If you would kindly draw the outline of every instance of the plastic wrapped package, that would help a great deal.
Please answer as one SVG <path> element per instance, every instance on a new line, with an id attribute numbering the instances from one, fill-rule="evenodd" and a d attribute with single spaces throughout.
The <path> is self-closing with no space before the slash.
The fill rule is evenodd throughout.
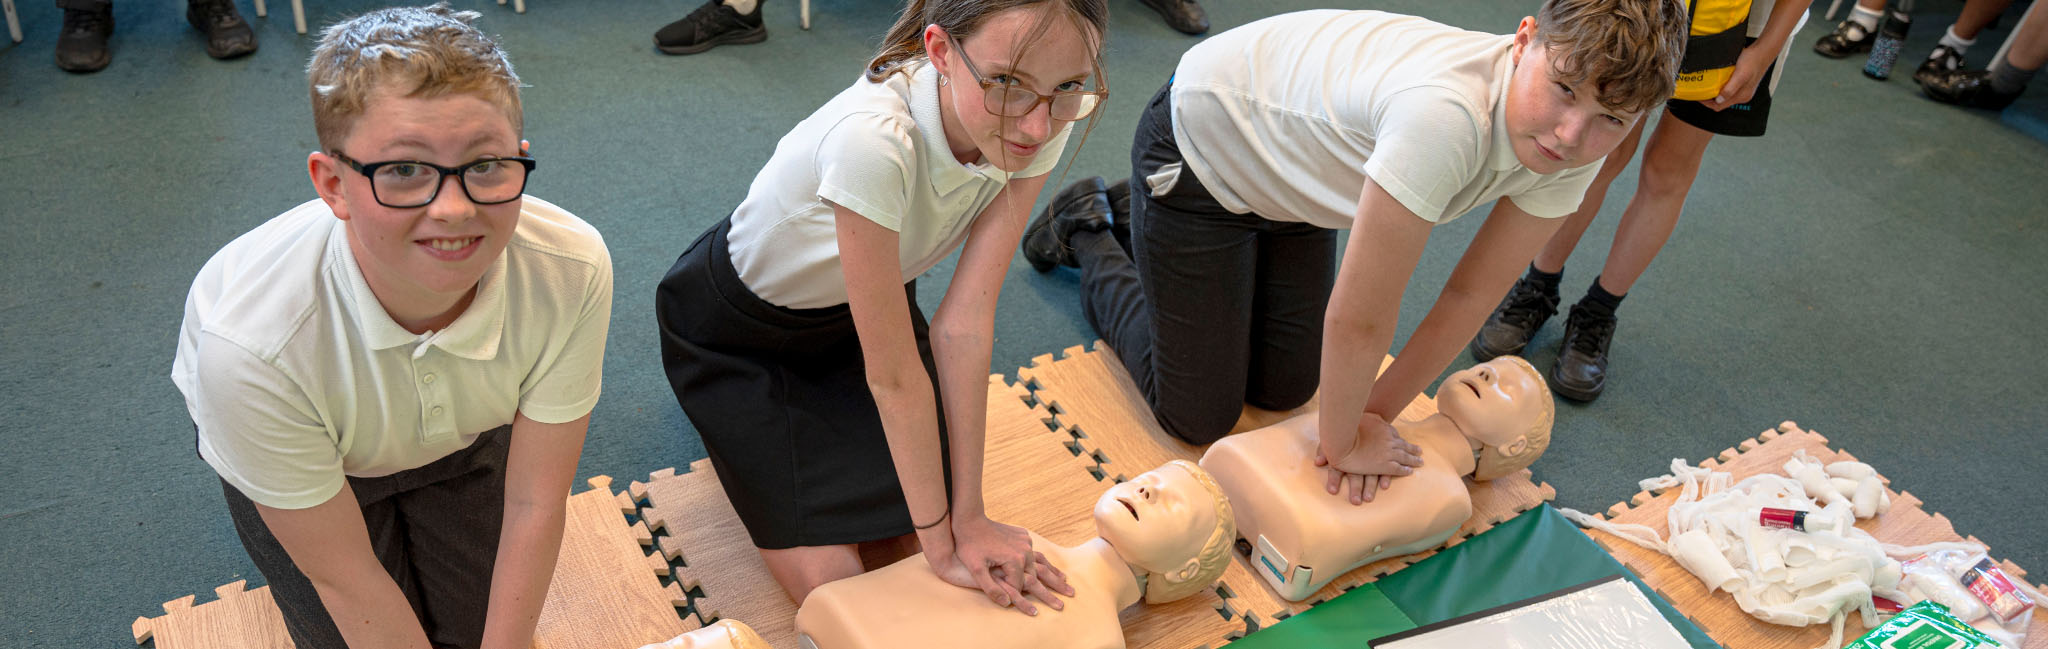
<path id="1" fill-rule="evenodd" d="M 1370 646 L 1376 649 L 1466 649 L 1472 647 L 1496 647 L 1504 649 L 1688 649 L 1689 645 L 1633 583 L 1615 576 L 1570 589 L 1372 640 Z"/>
<path id="2" fill-rule="evenodd" d="M 1996 645 L 1997 640 L 1958 620 L 1937 603 L 1929 601 L 1912 605 L 1842 649 L 1895 649 L 1903 647 L 1939 647 L 1943 649 L 1971 649 Z"/>

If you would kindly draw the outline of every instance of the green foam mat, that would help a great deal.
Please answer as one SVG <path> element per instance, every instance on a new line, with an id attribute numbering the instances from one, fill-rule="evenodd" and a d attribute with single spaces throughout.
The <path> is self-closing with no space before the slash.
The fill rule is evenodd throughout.
<path id="1" fill-rule="evenodd" d="M 1694 649 L 1720 649 L 1719 645 L 1645 585 L 1560 514 L 1549 507 L 1536 508 L 1384 579 L 1355 589 L 1339 597 L 1231 644 L 1239 649 L 1362 646 L 1372 639 L 1556 591 L 1618 573 L 1633 582 Z"/>

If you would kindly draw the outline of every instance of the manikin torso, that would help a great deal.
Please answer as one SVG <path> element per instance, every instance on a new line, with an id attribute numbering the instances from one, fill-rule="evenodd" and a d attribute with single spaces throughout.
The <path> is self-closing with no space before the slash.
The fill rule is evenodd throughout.
<path id="1" fill-rule="evenodd" d="M 1141 599 L 1141 589 L 1131 567 L 1101 537 L 1072 548 L 1058 546 L 1033 533 L 1032 545 L 1065 574 L 1076 595 L 1063 599 L 1064 611 L 1040 604 L 1035 617 L 993 603 L 980 591 L 946 584 L 933 573 L 921 553 L 883 568 L 819 587 L 806 598 L 795 623 L 804 649 L 890 649 L 924 647 L 971 647 L 992 649 L 1056 647 L 1078 649 L 1122 649 L 1126 645 L 1118 613 Z"/>
<path id="2" fill-rule="evenodd" d="M 1283 598 L 1300 601 L 1339 575 L 1380 559 L 1414 553 L 1440 545 L 1470 517 L 1473 506 L 1463 476 L 1473 472 L 1476 463 L 1471 442 L 1445 415 L 1395 424 L 1403 438 L 1419 447 L 1423 464 L 1410 475 L 1396 478 L 1369 503 L 1353 506 L 1347 495 L 1327 493 L 1327 470 L 1312 463 L 1317 446 L 1317 415 L 1311 412 L 1268 427 L 1223 438 L 1210 447 L 1199 463 L 1221 484 L 1235 508 L 1239 535 L 1251 543 L 1253 568 Z"/>

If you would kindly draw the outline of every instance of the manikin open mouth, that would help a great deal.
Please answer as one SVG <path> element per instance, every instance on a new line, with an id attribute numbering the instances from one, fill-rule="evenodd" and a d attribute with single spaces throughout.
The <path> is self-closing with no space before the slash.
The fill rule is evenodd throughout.
<path id="1" fill-rule="evenodd" d="M 1469 381 L 1464 384 L 1474 392 L 1475 397 L 1481 397 L 1482 393 L 1477 384 Z"/>
<path id="2" fill-rule="evenodd" d="M 1140 519 L 1132 502 L 1126 499 L 1119 498 L 1117 501 L 1129 510 L 1135 521 Z"/>

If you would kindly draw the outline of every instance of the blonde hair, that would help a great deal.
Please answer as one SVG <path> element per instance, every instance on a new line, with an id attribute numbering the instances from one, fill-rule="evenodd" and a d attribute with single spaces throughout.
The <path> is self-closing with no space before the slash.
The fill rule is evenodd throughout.
<path id="1" fill-rule="evenodd" d="M 407 97 L 431 98 L 455 94 L 476 95 L 499 107 L 511 122 L 515 135 L 524 132 L 519 90 L 520 82 L 499 43 L 472 26 L 479 13 L 452 10 L 443 2 L 431 6 L 391 8 L 373 11 L 335 24 L 324 30 L 307 67 L 315 129 L 322 148 L 331 151 L 340 147 L 373 94 L 385 89 Z"/>
<path id="2" fill-rule="evenodd" d="M 1213 498 L 1217 520 L 1215 527 L 1196 556 L 1200 568 L 1194 577 L 1178 582 L 1168 581 L 1163 574 L 1153 573 L 1147 577 L 1145 585 L 1145 602 L 1156 604 L 1180 600 L 1208 588 L 1218 580 L 1230 563 L 1229 553 L 1236 539 L 1236 528 L 1233 509 L 1227 495 L 1211 475 L 1195 463 L 1176 459 L 1161 467 L 1176 466 L 1186 471 L 1202 485 Z"/>
<path id="3" fill-rule="evenodd" d="M 1569 86 L 1589 81 L 1600 104 L 1612 110 L 1643 112 L 1672 97 L 1690 25 L 1684 0 L 1547 0 L 1536 15 L 1538 43 L 1550 48 L 1551 73 Z"/>
<path id="4" fill-rule="evenodd" d="M 1526 360 L 1518 356 L 1502 356 L 1530 374 L 1541 389 L 1539 401 L 1541 409 L 1531 427 L 1514 446 L 1507 448 L 1488 446 L 1480 448 L 1473 476 L 1475 480 L 1488 481 L 1512 474 L 1528 467 L 1545 452 L 1550 442 L 1555 413 L 1554 399 L 1542 373 Z"/>

